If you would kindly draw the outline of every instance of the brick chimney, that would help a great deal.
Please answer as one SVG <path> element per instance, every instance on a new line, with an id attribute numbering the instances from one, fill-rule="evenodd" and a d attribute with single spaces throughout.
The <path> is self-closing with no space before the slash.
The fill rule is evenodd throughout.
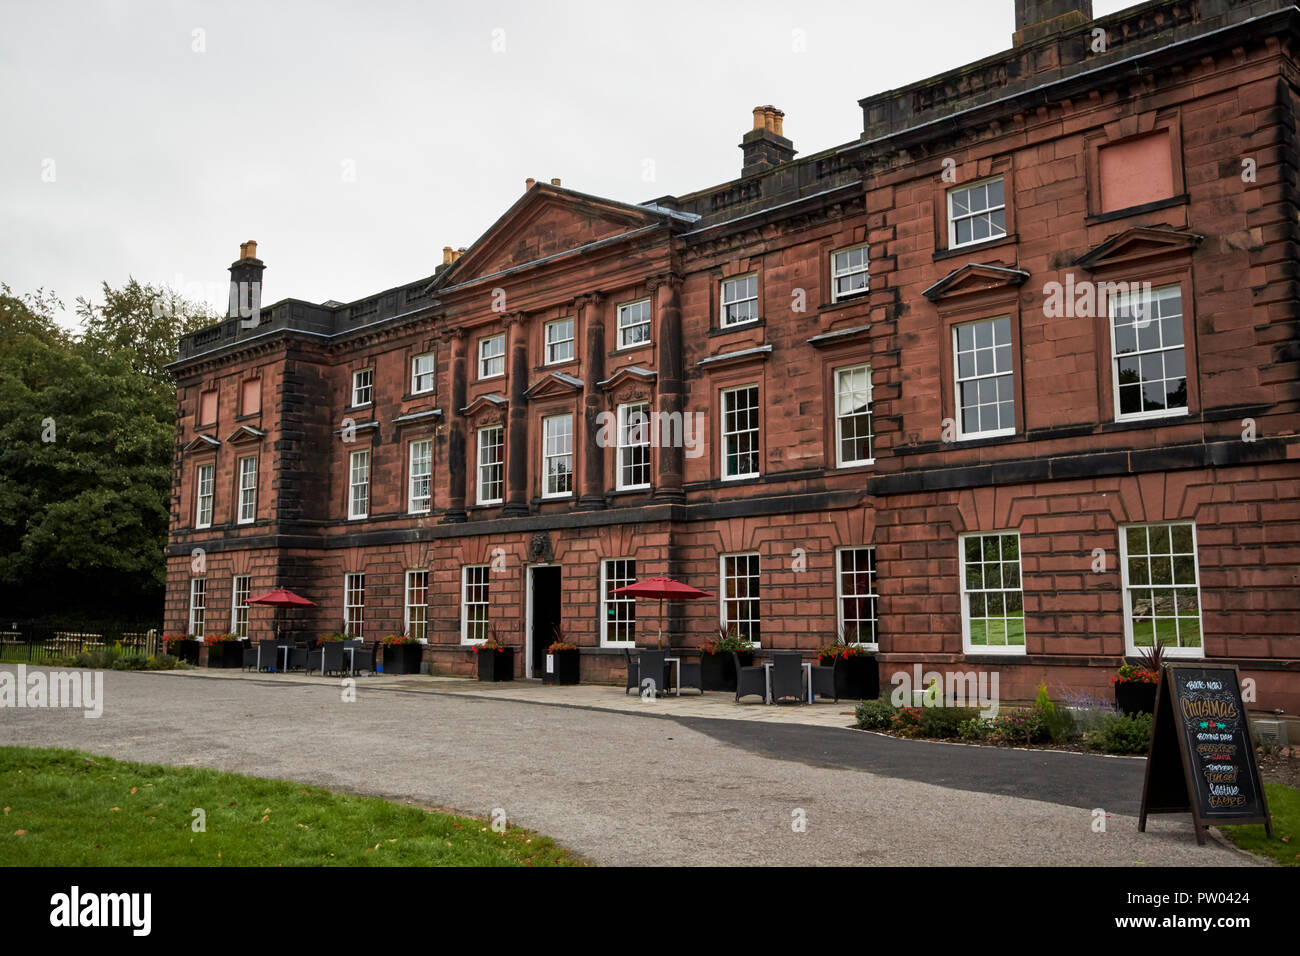
<path id="1" fill-rule="evenodd" d="M 740 145 L 743 155 L 742 176 L 749 176 L 792 160 L 796 154 L 793 143 L 783 135 L 783 124 L 784 112 L 770 105 L 754 107 L 753 114 L 753 129 L 744 136 Z"/>
<path id="2" fill-rule="evenodd" d="M 1012 37 L 1013 46 L 1019 46 L 1050 35 L 1081 27 L 1093 19 L 1092 0 L 1015 0 L 1015 22 L 1016 30 Z"/>
<path id="3" fill-rule="evenodd" d="M 228 311 L 227 318 L 241 318 L 251 326 L 257 325 L 260 320 L 261 287 L 265 265 L 257 256 L 257 241 L 250 240 L 240 244 L 240 257 L 228 268 L 231 275 Z"/>

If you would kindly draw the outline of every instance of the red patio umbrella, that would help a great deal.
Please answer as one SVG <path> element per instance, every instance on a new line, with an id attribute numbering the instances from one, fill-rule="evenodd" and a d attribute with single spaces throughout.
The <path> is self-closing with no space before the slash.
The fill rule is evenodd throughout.
<path id="1" fill-rule="evenodd" d="M 278 640 L 279 634 L 279 625 L 278 609 L 285 607 L 295 607 L 316 606 L 315 602 L 311 601 L 283 588 L 278 588 L 257 597 L 247 600 L 250 605 L 254 604 L 271 606 L 277 609 L 275 617 L 275 635 Z"/>
<path id="2" fill-rule="evenodd" d="M 688 600 L 711 596 L 706 592 L 664 576 L 657 576 L 648 578 L 614 590 L 612 593 L 616 594 L 659 599 L 659 621 L 657 647 L 662 649 L 662 613 L 664 600 Z"/>

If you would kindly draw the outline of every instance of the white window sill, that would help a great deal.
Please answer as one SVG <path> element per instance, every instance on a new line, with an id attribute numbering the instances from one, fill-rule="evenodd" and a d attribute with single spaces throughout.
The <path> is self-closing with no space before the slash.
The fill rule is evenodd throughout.
<path id="1" fill-rule="evenodd" d="M 1014 656 L 1025 656 L 1027 652 L 1024 645 L 1001 645 L 979 646 L 964 642 L 963 654 L 972 655 L 980 654 Z"/>
<path id="2" fill-rule="evenodd" d="M 1136 413 L 1118 416 L 1115 418 L 1116 423 L 1136 422 L 1157 420 L 1161 419 L 1186 417 L 1190 412 L 1186 407 L 1178 409 L 1154 412 Z"/>
<path id="3" fill-rule="evenodd" d="M 1015 428 L 995 431 L 957 435 L 955 442 L 972 441 L 992 438 L 1013 436 L 1018 433 Z"/>
<path id="4" fill-rule="evenodd" d="M 838 463 L 836 467 L 840 469 L 844 469 L 860 467 L 871 466 L 875 464 L 875 458 L 865 460 L 842 462 Z"/>

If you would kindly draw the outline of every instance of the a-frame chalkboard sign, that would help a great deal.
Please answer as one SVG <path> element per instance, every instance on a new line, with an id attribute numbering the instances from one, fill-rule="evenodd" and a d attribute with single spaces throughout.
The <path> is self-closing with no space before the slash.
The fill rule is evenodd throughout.
<path id="1" fill-rule="evenodd" d="M 1159 683 L 1138 828 L 1144 833 L 1147 814 L 1191 812 L 1198 844 L 1206 843 L 1205 830 L 1210 825 L 1264 824 L 1269 838 L 1273 833 L 1240 689 L 1240 680 L 1236 664 L 1165 664 Z"/>

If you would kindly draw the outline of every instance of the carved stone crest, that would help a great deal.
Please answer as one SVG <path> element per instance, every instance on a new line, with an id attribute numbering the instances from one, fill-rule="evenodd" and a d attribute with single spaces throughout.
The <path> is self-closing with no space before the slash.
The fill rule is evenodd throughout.
<path id="1" fill-rule="evenodd" d="M 530 540 L 528 550 L 528 558 L 530 562 L 539 563 L 548 563 L 553 561 L 554 556 L 552 542 L 548 532 L 543 531 L 533 534 Z"/>

